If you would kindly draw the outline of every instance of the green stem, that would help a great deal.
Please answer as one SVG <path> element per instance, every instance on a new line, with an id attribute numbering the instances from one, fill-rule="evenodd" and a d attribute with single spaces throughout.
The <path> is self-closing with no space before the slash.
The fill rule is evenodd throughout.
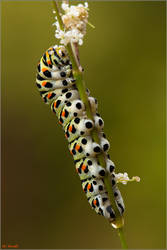
<path id="1" fill-rule="evenodd" d="M 123 228 L 118 228 L 120 229 L 116 229 L 118 230 L 118 234 L 120 238 L 121 244 L 123 249 L 128 249 L 124 235 Z"/>
<path id="2" fill-rule="evenodd" d="M 93 120 L 93 116 L 91 110 L 91 108 L 89 104 L 88 97 L 86 93 L 86 89 L 85 84 L 83 78 L 83 74 L 78 67 L 78 63 L 76 61 L 76 57 L 73 52 L 71 45 L 72 44 L 68 44 L 66 47 L 70 60 L 72 64 L 73 71 L 73 75 L 76 80 L 76 85 L 80 95 L 80 99 L 82 100 L 85 105 L 86 112 L 89 119 Z M 119 229 L 118 234 L 120 237 L 121 242 L 122 246 L 126 246 L 124 237 L 123 236 L 123 232 L 121 229 L 122 228 L 124 224 L 124 220 L 119 211 L 115 203 L 115 201 L 111 185 L 108 177 L 107 175 L 104 179 L 105 185 L 109 195 L 110 201 L 112 205 L 115 212 L 116 218 L 112 223 L 113 227 Z M 54 8 L 56 12 L 58 22 L 61 29 L 64 30 L 64 26 L 61 18 L 56 0 L 53 0 Z M 98 134 L 98 132 L 95 128 L 92 132 L 92 137 L 95 142 L 99 144 L 100 140 Z M 104 157 L 103 153 L 98 155 L 98 160 L 101 166 L 105 168 L 106 166 Z"/>
<path id="3" fill-rule="evenodd" d="M 54 0 L 53 1 L 53 3 L 54 9 L 56 13 L 57 19 L 61 30 L 64 30 L 64 26 L 60 15 L 59 12 L 59 8 L 57 2 Z"/>

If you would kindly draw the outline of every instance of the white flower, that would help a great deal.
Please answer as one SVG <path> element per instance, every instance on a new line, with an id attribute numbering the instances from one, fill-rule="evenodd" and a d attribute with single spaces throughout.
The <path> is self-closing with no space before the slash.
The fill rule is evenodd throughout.
<path id="1" fill-rule="evenodd" d="M 89 3 L 85 2 L 85 8 L 88 8 L 88 4 Z"/>
<path id="2" fill-rule="evenodd" d="M 69 7 L 70 6 L 66 3 L 62 3 L 62 5 L 61 6 L 64 11 L 68 11 Z"/>
<path id="3" fill-rule="evenodd" d="M 60 39 L 60 43 L 66 45 L 69 43 L 74 42 L 80 44 L 78 45 L 82 45 L 83 43 L 83 38 L 86 33 L 86 26 L 88 22 L 88 3 L 83 4 L 73 5 L 69 6 L 68 4 L 63 2 L 61 6 L 65 13 L 66 14 L 62 15 L 62 20 L 64 24 L 65 28 L 65 31 L 60 30 L 59 24 L 57 21 L 57 17 L 55 23 L 52 24 L 56 26 L 55 38 Z"/>
<path id="4" fill-rule="evenodd" d="M 85 4 L 85 8 L 88 8 L 88 3 L 87 2 L 83 3 Z M 84 7 L 84 5 L 82 4 L 78 4 L 78 7 Z"/>
<path id="5" fill-rule="evenodd" d="M 65 35 L 65 32 L 61 30 L 60 31 L 56 31 L 56 35 L 55 33 L 56 38 L 60 39 L 64 39 Z"/>
<path id="6" fill-rule="evenodd" d="M 140 182 L 140 177 L 136 176 L 132 177 L 131 179 L 129 178 L 127 173 L 125 172 L 124 174 L 122 173 L 115 174 L 116 181 L 117 183 L 121 183 L 125 185 L 128 183 L 126 182 L 132 182 L 133 181 Z"/>
<path id="7" fill-rule="evenodd" d="M 124 173 L 117 173 L 119 174 L 115 174 L 116 179 L 117 183 L 121 182 L 123 184 L 127 184 L 127 181 L 129 181 L 129 178 L 127 173 L 122 174 Z"/>
<path id="8" fill-rule="evenodd" d="M 55 25 L 57 29 L 57 30 L 55 31 L 60 30 L 59 22 L 57 21 L 51 25 Z"/>
<path id="9" fill-rule="evenodd" d="M 70 42 L 77 43 L 80 45 L 82 45 L 83 34 L 82 34 L 76 29 L 71 30 L 66 32 L 63 31 L 58 28 L 55 33 L 55 37 L 58 39 L 60 39 L 60 43 L 66 45 Z"/>
<path id="10" fill-rule="evenodd" d="M 79 8 L 78 6 L 78 8 L 75 6 L 71 6 L 69 9 L 69 10 L 67 14 L 68 15 L 72 17 L 73 16 L 74 17 L 78 17 L 80 13 Z"/>

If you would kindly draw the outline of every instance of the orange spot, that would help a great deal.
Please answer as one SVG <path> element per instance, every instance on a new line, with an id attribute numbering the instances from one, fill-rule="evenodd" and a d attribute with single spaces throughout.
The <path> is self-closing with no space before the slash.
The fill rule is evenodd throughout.
<path id="1" fill-rule="evenodd" d="M 54 107 L 56 108 L 56 100 L 54 103 Z"/>
<path id="2" fill-rule="evenodd" d="M 46 57 L 49 58 L 49 54 L 47 50 L 46 55 Z"/>
<path id="3" fill-rule="evenodd" d="M 73 155 L 72 151 L 70 151 L 70 154 Z"/>
<path id="4" fill-rule="evenodd" d="M 68 137 L 65 133 L 66 140 Z"/>
<path id="5" fill-rule="evenodd" d="M 77 144 L 75 147 L 76 150 L 78 151 L 80 149 L 80 145 Z"/>
<path id="6" fill-rule="evenodd" d="M 42 86 L 45 86 L 47 83 L 47 81 L 44 81 L 42 84 Z"/>
<path id="7" fill-rule="evenodd" d="M 87 189 L 89 190 L 91 188 L 91 184 L 88 184 Z"/>
<path id="8" fill-rule="evenodd" d="M 72 131 L 72 125 L 68 127 L 70 128 L 68 129 L 71 133 Z"/>
<path id="9" fill-rule="evenodd" d="M 49 64 L 51 64 L 51 61 L 49 60 L 46 62 Z"/>
<path id="10" fill-rule="evenodd" d="M 82 165 L 81 169 L 84 171 L 86 169 L 86 165 Z"/>
<path id="11" fill-rule="evenodd" d="M 94 199 L 93 204 L 96 205 L 97 203 L 96 199 L 95 201 Z"/>
<path id="12" fill-rule="evenodd" d="M 42 68 L 42 72 L 44 72 L 48 70 L 46 68 Z"/>
<path id="13" fill-rule="evenodd" d="M 48 93 L 47 97 L 50 98 L 52 94 L 53 93 Z"/>
<path id="14" fill-rule="evenodd" d="M 63 117 L 65 117 L 65 111 L 63 111 L 62 114 Z"/>

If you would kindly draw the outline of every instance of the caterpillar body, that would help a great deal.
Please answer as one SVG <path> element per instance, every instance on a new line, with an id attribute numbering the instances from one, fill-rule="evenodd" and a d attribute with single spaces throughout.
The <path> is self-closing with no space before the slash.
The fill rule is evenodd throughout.
<path id="1" fill-rule="evenodd" d="M 48 49 L 44 54 L 37 66 L 37 71 L 36 84 L 39 90 L 43 100 L 46 104 L 50 104 L 52 111 L 57 115 L 59 122 L 62 126 L 69 144 L 69 150 L 74 159 L 76 170 L 80 178 L 83 190 L 92 208 L 97 213 L 108 219 L 112 222 L 115 218 L 115 213 L 110 202 L 104 183 L 104 177 L 107 173 L 110 177 L 116 204 L 121 214 L 124 212 L 124 203 L 120 192 L 117 186 L 114 172 L 115 166 L 113 162 L 110 159 L 108 152 L 110 145 L 103 131 L 104 121 L 97 112 L 97 100 L 89 95 L 90 93 L 88 89 L 86 90 L 93 117 L 93 121 L 87 117 L 86 113 L 85 106 L 81 99 L 77 88 L 75 84 L 75 80 L 72 73 L 72 65 L 70 61 L 65 47 L 61 46 L 55 46 Z M 97 157 L 99 153 L 105 156 L 106 168 L 103 168 L 100 164 Z M 95 127 L 98 132 L 99 140 L 99 144 L 94 141 L 91 135 L 91 132 Z"/>

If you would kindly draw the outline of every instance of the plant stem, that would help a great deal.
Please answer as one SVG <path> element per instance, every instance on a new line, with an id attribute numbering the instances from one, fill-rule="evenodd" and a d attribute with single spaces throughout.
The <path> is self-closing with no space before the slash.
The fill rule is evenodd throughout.
<path id="1" fill-rule="evenodd" d="M 54 9 L 56 13 L 57 19 L 59 23 L 60 29 L 63 30 L 64 30 L 64 26 L 60 15 L 59 12 L 59 8 L 57 2 L 54 0 L 53 1 L 53 3 Z"/>
<path id="2" fill-rule="evenodd" d="M 121 244 L 123 249 L 128 249 L 124 235 L 123 228 L 118 228 L 117 231 L 118 231 L 118 235 L 120 238 Z"/>
<path id="3" fill-rule="evenodd" d="M 74 79 L 76 80 L 75 84 L 76 84 L 78 91 L 80 95 L 80 98 L 83 102 L 87 113 L 87 117 L 93 121 L 93 117 L 89 103 L 88 98 L 86 91 L 85 83 L 83 79 L 83 74 L 80 70 L 78 66 L 79 63 L 76 61 L 76 57 L 72 49 L 71 44 L 68 44 L 66 47 L 70 60 L 72 64 L 73 72 Z M 121 215 L 115 203 L 115 201 L 111 185 L 108 176 L 105 176 L 104 179 L 105 185 L 109 195 L 110 201 L 112 205 L 115 212 L 116 217 L 114 221 L 112 221 L 113 228 L 117 228 L 119 237 L 120 237 L 121 243 L 123 248 L 127 248 L 124 237 L 122 229 L 124 222 L 123 216 Z M 61 18 L 56 0 L 53 0 L 54 8 L 56 12 L 57 19 L 59 23 L 60 29 L 64 30 L 64 26 Z M 105 154 L 99 154 L 97 157 L 99 162 L 101 166 L 105 168 L 106 166 L 104 155 Z M 93 129 L 92 134 L 91 134 L 94 141 L 99 144 L 100 140 L 98 135 L 98 131 L 95 129 Z"/>

